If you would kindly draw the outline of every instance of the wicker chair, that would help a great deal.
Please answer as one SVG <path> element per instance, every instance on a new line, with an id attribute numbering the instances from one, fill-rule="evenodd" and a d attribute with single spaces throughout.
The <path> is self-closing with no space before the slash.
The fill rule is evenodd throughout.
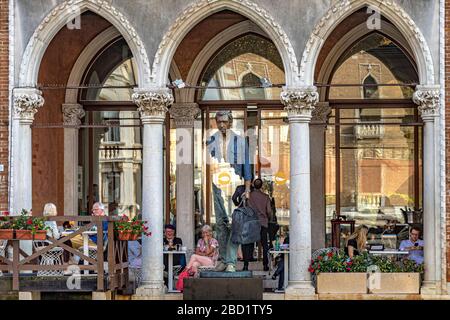
<path id="1" fill-rule="evenodd" d="M 40 256 L 40 265 L 63 265 L 63 261 L 62 257 L 63 255 L 64 249 L 60 247 L 55 247 Z M 64 270 L 39 270 L 37 274 L 39 276 L 55 276 L 64 275 Z M 33 241 L 33 246 L 36 251 L 41 250 L 50 244 L 45 241 Z"/>

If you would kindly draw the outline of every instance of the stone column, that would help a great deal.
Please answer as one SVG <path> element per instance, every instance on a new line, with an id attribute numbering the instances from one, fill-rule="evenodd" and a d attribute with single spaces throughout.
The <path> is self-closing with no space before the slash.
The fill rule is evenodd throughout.
<path id="1" fill-rule="evenodd" d="M 312 222 L 311 220 L 312 237 L 311 241 L 312 251 L 325 247 L 325 214 L 326 210 L 324 192 L 325 194 L 325 172 L 324 168 L 325 164 L 325 134 L 327 118 L 331 112 L 331 109 L 328 102 L 318 102 L 312 113 L 312 118 L 311 123 L 315 124 L 310 126 L 310 155 L 312 160 L 311 163 L 311 176 L 315 178 L 311 180 L 311 210 Z"/>
<path id="2" fill-rule="evenodd" d="M 318 100 L 318 94 L 315 87 L 301 87 L 297 88 L 285 88 L 281 95 L 281 99 L 288 114 L 290 137 L 290 228 L 289 284 L 286 290 L 286 296 L 293 298 L 306 295 L 313 295 L 315 292 L 308 269 L 311 257 L 311 206 L 310 183 L 310 154 L 309 125 L 314 107 Z"/>
<path id="3" fill-rule="evenodd" d="M 418 85 L 413 96 L 413 101 L 418 105 L 418 109 L 424 122 L 423 133 L 423 226 L 424 256 L 425 275 L 421 290 L 422 294 L 436 294 L 438 279 L 436 269 L 437 265 L 436 260 L 437 251 L 440 247 L 436 241 L 438 241 L 436 237 L 439 233 L 436 227 L 436 221 L 437 214 L 435 211 L 435 195 L 436 191 L 435 184 L 435 177 L 438 176 L 435 171 L 435 120 L 439 115 L 439 108 L 440 92 L 439 87 L 431 86 L 427 87 Z"/>
<path id="4" fill-rule="evenodd" d="M 176 150 L 176 200 L 177 198 L 176 214 L 177 236 L 183 240 L 183 244 L 187 247 L 189 253 L 192 253 L 195 247 L 195 236 L 194 232 L 195 228 L 194 209 L 194 123 L 195 119 L 200 113 L 200 109 L 196 103 L 176 103 L 171 107 L 169 111 L 174 120 L 176 128 L 176 139 L 177 143 Z"/>
<path id="5" fill-rule="evenodd" d="M 78 215 L 78 143 L 79 127 L 81 124 L 81 119 L 86 115 L 81 104 L 63 104 L 62 108 L 64 128 L 64 216 L 74 216 Z"/>
<path id="6" fill-rule="evenodd" d="M 32 140 L 31 125 L 34 121 L 34 117 L 38 110 L 43 106 L 44 102 L 41 91 L 33 88 L 28 89 L 14 89 L 13 140 L 13 183 L 12 210 L 13 214 L 20 214 L 22 209 L 30 210 L 32 207 Z"/>
<path id="7" fill-rule="evenodd" d="M 143 220 L 148 221 L 149 231 L 153 234 L 149 237 L 143 237 L 142 242 L 142 283 L 135 293 L 139 296 L 158 297 L 164 293 L 165 289 L 163 278 L 163 248 L 164 186 L 163 135 L 163 126 L 168 108 L 173 102 L 173 97 L 169 90 L 161 88 L 152 88 L 150 89 L 137 89 L 131 98 L 138 107 L 140 113 L 143 126 L 143 166 L 142 183 L 143 187 L 142 196 L 142 210 Z"/>

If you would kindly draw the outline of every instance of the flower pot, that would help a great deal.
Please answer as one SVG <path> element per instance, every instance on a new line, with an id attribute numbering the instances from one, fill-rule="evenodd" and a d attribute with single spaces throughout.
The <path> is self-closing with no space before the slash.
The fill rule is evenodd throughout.
<path id="1" fill-rule="evenodd" d="M 4 240 L 14 239 L 14 230 L 12 229 L 0 229 L 0 239 L 6 239 Z"/>
<path id="2" fill-rule="evenodd" d="M 137 240 L 141 238 L 141 234 L 133 234 L 133 232 L 130 236 L 130 239 L 129 240 L 133 241 Z"/>
<path id="3" fill-rule="evenodd" d="M 16 239 L 23 240 L 45 240 L 46 238 L 46 231 L 44 230 L 39 230 L 33 235 L 31 230 L 16 230 Z"/>
<path id="4" fill-rule="evenodd" d="M 118 239 L 122 241 L 126 241 L 130 240 L 131 235 L 131 231 L 119 231 L 118 234 Z"/>
<path id="5" fill-rule="evenodd" d="M 347 294 L 362 294 L 367 293 L 367 273 L 320 273 L 317 277 L 317 294 L 334 294 L 338 293 Z"/>
<path id="6" fill-rule="evenodd" d="M 420 273 L 375 273 L 369 275 L 368 282 L 369 293 L 384 294 L 420 294 Z"/>

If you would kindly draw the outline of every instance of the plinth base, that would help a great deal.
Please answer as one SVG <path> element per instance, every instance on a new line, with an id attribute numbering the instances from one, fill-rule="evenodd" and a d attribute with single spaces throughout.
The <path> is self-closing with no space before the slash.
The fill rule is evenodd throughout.
<path id="1" fill-rule="evenodd" d="M 263 300 L 263 278 L 231 278 L 186 278 L 184 281 L 184 286 L 183 299 L 186 300 Z"/>

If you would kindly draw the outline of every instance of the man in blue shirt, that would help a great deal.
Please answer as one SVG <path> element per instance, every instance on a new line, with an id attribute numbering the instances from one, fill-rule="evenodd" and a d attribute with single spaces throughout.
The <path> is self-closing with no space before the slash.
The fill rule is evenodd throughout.
<path id="1" fill-rule="evenodd" d="M 92 211 L 92 216 L 105 216 L 105 208 L 103 204 L 99 202 L 97 202 L 93 204 Z M 103 221 L 102 223 L 103 227 L 104 236 L 103 238 L 104 244 L 105 246 L 105 241 L 107 237 L 108 226 L 108 222 L 107 221 Z M 97 244 L 97 234 L 95 234 L 89 236 L 90 240 L 96 244 Z"/>
<path id="2" fill-rule="evenodd" d="M 229 164 L 236 174 L 242 179 L 244 179 L 245 187 L 245 195 L 248 200 L 250 193 L 251 181 L 253 176 L 250 163 L 251 156 L 247 139 L 230 130 L 233 119 L 231 111 L 220 111 L 216 113 L 215 119 L 217 124 L 218 131 L 210 137 L 206 144 L 208 152 L 212 158 L 214 158 L 219 162 L 223 161 Z M 229 226 L 229 220 L 221 189 L 212 182 L 214 206 L 216 217 L 216 221 L 217 239 L 219 243 L 219 263 L 216 268 L 217 271 L 235 272 L 238 244 L 231 242 L 231 229 Z"/>
<path id="3" fill-rule="evenodd" d="M 420 230 L 416 227 L 412 227 L 410 231 L 410 236 L 408 240 L 403 240 L 400 244 L 399 250 L 404 251 L 409 251 L 408 258 L 408 259 L 416 262 L 416 264 L 422 264 L 424 261 L 423 249 L 424 245 L 424 241 L 419 239 L 420 234 Z"/>

